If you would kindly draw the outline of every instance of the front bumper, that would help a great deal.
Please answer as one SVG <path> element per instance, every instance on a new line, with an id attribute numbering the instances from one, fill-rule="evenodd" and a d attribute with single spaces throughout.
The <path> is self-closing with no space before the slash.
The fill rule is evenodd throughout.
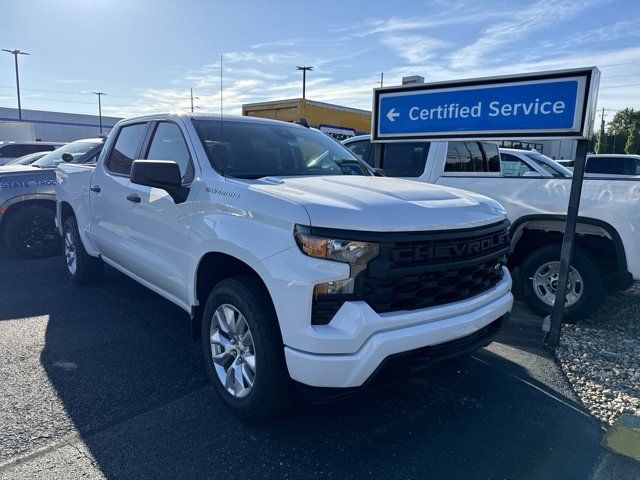
<path id="1" fill-rule="evenodd" d="M 329 325 L 312 329 L 314 337 L 324 337 L 326 352 L 338 351 L 347 348 L 352 353 L 312 353 L 285 346 L 287 365 L 291 378 L 303 384 L 318 387 L 348 388 L 362 386 L 386 359 L 398 354 L 423 348 L 436 346 L 471 336 L 509 313 L 513 303 L 510 275 L 505 268 L 503 280 L 490 290 L 467 300 L 420 310 L 377 314 L 364 302 L 346 302 Z"/>

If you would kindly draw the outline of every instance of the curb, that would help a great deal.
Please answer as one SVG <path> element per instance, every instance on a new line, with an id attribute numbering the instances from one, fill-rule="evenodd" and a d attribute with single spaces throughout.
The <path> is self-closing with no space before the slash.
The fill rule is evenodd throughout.
<path id="1" fill-rule="evenodd" d="M 640 461 L 640 417 L 628 414 L 622 414 L 616 421 L 607 431 L 602 441 L 603 446 L 614 452 L 631 458 Z"/>

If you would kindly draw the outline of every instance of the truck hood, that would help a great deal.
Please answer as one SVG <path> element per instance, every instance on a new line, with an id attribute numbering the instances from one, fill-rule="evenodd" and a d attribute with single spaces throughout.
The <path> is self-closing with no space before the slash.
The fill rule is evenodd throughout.
<path id="1" fill-rule="evenodd" d="M 25 173 L 34 172 L 38 172 L 42 173 L 45 169 L 40 169 L 42 168 L 35 167 L 28 165 L 4 165 L 0 167 L 0 175 L 9 174 Z"/>
<path id="2" fill-rule="evenodd" d="M 506 218 L 506 212 L 499 203 L 484 196 L 461 190 L 413 181 L 383 177 L 347 176 L 324 176 L 320 177 L 288 177 L 266 178 L 252 184 L 253 188 L 297 202 L 307 210 L 312 226 L 367 231 L 420 231 L 470 228 L 497 222 Z"/>

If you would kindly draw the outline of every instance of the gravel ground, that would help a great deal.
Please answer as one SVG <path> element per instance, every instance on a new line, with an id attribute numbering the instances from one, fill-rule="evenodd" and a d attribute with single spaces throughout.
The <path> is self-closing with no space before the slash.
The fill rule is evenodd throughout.
<path id="1" fill-rule="evenodd" d="M 640 416 L 640 284 L 636 283 L 630 290 L 610 296 L 602 307 L 597 313 L 575 325 L 564 325 L 562 330 L 561 344 L 557 351 L 562 367 L 582 401 L 592 414 L 604 423 L 611 424 L 624 412 Z"/>

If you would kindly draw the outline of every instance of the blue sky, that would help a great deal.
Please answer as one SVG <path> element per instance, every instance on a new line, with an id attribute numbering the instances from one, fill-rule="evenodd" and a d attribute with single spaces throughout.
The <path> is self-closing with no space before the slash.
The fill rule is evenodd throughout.
<path id="1" fill-rule="evenodd" d="M 0 21 L 0 48 L 19 48 L 32 54 L 20 58 L 23 108 L 96 114 L 96 97 L 89 92 L 103 90 L 103 114 L 116 116 L 188 109 L 190 86 L 202 111 L 219 112 L 220 98 L 219 58 L 224 55 L 224 113 L 240 113 L 241 103 L 301 97 L 301 73 L 294 70 L 296 64 L 314 65 L 316 69 L 307 76 L 307 98 L 370 109 L 372 91 L 384 71 L 385 85 L 398 84 L 403 75 L 420 74 L 433 81 L 597 65 L 603 73 L 598 105 L 608 108 L 608 115 L 625 106 L 640 108 L 640 5 L 637 0 L 557 0 L 535 1 L 502 0 L 418 1 L 273 1 L 59 0 L 3 0 Z M 0 106 L 15 107 L 15 82 L 12 55 L 0 55 Z"/>

